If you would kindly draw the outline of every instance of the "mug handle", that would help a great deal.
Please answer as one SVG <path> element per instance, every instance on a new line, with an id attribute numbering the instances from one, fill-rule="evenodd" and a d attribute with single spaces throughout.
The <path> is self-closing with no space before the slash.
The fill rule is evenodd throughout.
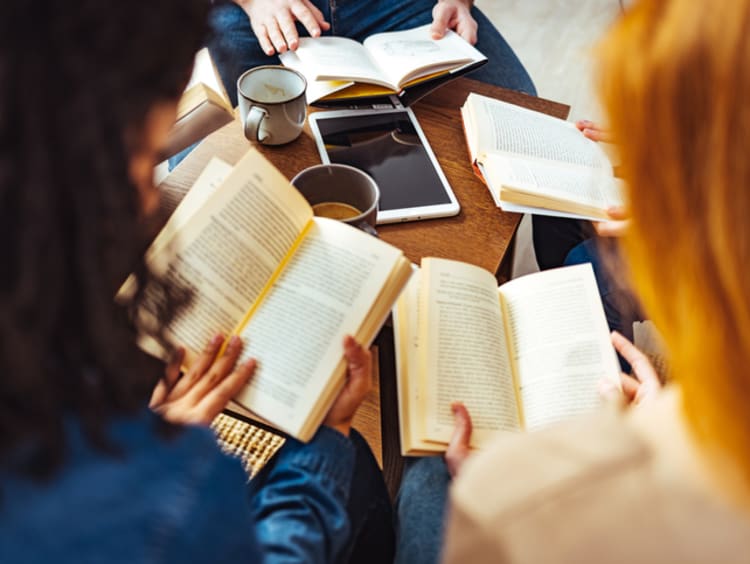
<path id="1" fill-rule="evenodd" d="M 363 220 L 357 223 L 356 227 L 369 234 L 379 239 L 379 235 L 373 226 L 371 226 L 368 222 Z"/>
<path id="2" fill-rule="evenodd" d="M 257 139 L 257 142 L 262 143 L 268 138 L 268 134 L 264 133 L 262 137 L 259 137 L 261 121 L 267 116 L 267 111 L 264 109 L 257 106 L 252 106 L 247 114 L 244 127 L 244 135 L 249 140 Z"/>

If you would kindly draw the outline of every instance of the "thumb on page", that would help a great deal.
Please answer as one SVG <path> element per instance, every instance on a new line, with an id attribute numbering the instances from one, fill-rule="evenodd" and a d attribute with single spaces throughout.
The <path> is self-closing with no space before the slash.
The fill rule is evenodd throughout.
<path id="1" fill-rule="evenodd" d="M 458 473 L 461 467 L 470 454 L 470 443 L 473 426 L 469 412 L 463 403 L 459 402 L 454 402 L 451 407 L 453 412 L 455 425 L 453 434 L 445 454 L 445 460 L 450 474 L 453 478 Z"/>

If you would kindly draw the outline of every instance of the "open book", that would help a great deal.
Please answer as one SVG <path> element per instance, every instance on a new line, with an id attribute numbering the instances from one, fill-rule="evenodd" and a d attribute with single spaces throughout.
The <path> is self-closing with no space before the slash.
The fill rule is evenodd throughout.
<path id="1" fill-rule="evenodd" d="M 498 432 L 532 429 L 596 408 L 599 404 L 597 382 L 604 377 L 619 382 L 619 368 L 591 267 L 583 265 L 551 270 L 522 277 L 507 283 L 498 289 L 493 275 L 477 266 L 443 259 L 426 258 L 398 302 L 394 313 L 401 447 L 403 455 L 421 455 L 445 451 L 454 427 L 451 405 L 455 400 L 464 402 L 473 419 L 472 447 L 479 447 Z"/>
<path id="2" fill-rule="evenodd" d="M 343 357 L 343 335 L 350 334 L 366 345 L 372 342 L 412 272 L 410 264 L 399 249 L 341 222 L 313 216 L 312 208 L 286 178 L 255 150 L 251 150 L 234 168 L 216 159 L 210 163 L 147 252 L 147 262 L 153 269 L 193 290 L 193 301 L 167 326 L 166 335 L 174 343 L 186 346 L 186 366 L 190 365 L 212 336 L 219 332 L 241 335 L 245 344 L 240 362 L 254 356 L 259 363 L 254 377 L 235 399 L 241 413 L 257 418 L 303 441 L 311 439 L 343 384 L 346 366 Z M 155 341 L 142 337 L 140 345 L 154 355 L 164 354 Z"/>
<path id="3" fill-rule="evenodd" d="M 608 218 L 606 211 L 609 207 L 623 205 L 623 191 L 619 180 L 615 179 L 611 163 L 602 148 L 595 142 L 585 137 L 572 123 L 487 97 L 471 93 L 462 108 L 463 121 L 471 160 L 487 185 L 498 207 L 508 211 L 575 217 L 599 220 Z"/>
<path id="4" fill-rule="evenodd" d="M 469 66 L 473 68 L 482 64 L 488 59 L 457 34 L 449 30 L 441 40 L 431 39 L 430 24 L 409 30 L 379 33 L 370 36 L 361 43 L 348 38 L 327 36 L 315 38 L 301 38 L 297 50 L 279 55 L 283 64 L 303 74 L 308 82 L 307 102 L 311 103 L 324 98 L 359 98 L 395 94 L 410 86 L 447 74 L 457 69 Z"/>
<path id="5" fill-rule="evenodd" d="M 203 48 L 196 54 L 192 76 L 178 104 L 176 122 L 171 131 L 163 154 L 165 158 L 173 155 L 183 150 L 234 119 L 233 109 L 217 71 L 210 56 L 207 48 Z"/>

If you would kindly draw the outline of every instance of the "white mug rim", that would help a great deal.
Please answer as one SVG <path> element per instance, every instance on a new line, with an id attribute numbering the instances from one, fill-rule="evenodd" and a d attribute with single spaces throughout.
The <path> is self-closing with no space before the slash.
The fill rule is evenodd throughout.
<path id="1" fill-rule="evenodd" d="M 254 104 L 258 104 L 268 106 L 287 104 L 296 100 L 305 95 L 307 87 L 307 82 L 304 76 L 296 70 L 280 65 L 263 65 L 246 70 L 241 74 L 237 81 L 237 91 L 243 98 Z M 302 82 L 302 88 L 300 93 L 283 100 L 270 102 L 262 101 L 256 99 L 246 94 L 242 89 L 242 82 L 245 77 L 257 71 L 269 69 L 280 70 L 293 73 L 298 76 Z"/>

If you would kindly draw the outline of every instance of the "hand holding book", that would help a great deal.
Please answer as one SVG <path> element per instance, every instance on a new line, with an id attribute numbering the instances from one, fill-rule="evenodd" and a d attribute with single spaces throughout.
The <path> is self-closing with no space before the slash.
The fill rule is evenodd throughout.
<path id="1" fill-rule="evenodd" d="M 627 229 L 628 223 L 628 214 L 624 206 L 613 206 L 605 210 L 610 219 L 593 223 L 595 229 L 598 235 L 602 237 L 620 237 L 624 235 Z M 593 141 L 598 142 L 612 143 L 613 140 L 608 130 L 601 127 L 597 124 L 588 120 L 580 120 L 575 123 L 576 128 L 587 138 Z"/>
<path id="2" fill-rule="evenodd" d="M 602 378 L 599 383 L 599 392 L 602 398 L 618 402 L 624 401 L 627 405 L 634 407 L 650 401 L 660 392 L 662 385 L 659 377 L 654 367 L 647 356 L 625 337 L 616 331 L 611 333 L 611 340 L 614 347 L 631 366 L 632 374 L 621 373 L 619 383 L 608 378 Z M 451 406 L 454 418 L 454 430 L 445 453 L 446 464 L 452 477 L 456 476 L 465 462 L 472 453 L 471 444 L 473 425 L 470 413 L 462 402 L 454 402 Z"/>
<path id="3" fill-rule="evenodd" d="M 283 64 L 301 73 L 308 82 L 307 100 L 310 104 L 321 101 L 379 96 L 398 95 L 415 86 L 450 80 L 469 70 L 485 64 L 488 59 L 457 33 L 447 29 L 440 40 L 434 39 L 434 32 L 429 24 L 412 29 L 372 34 L 361 43 L 347 37 L 333 36 L 300 39 L 298 48 L 293 52 L 284 52 L 280 58 Z"/>
<path id="4" fill-rule="evenodd" d="M 294 21 L 300 21 L 311 37 L 319 37 L 323 31 L 330 29 L 330 24 L 325 19 L 321 11 L 309 0 L 240 0 L 236 1 L 248 15 L 252 29 L 264 52 L 269 56 L 289 50 L 295 50 L 299 44 L 299 37 Z"/>
<path id="5" fill-rule="evenodd" d="M 448 470 L 452 478 L 456 476 L 465 462 L 471 454 L 471 437 L 473 426 L 470 414 L 465 405 L 460 402 L 456 402 L 451 406 L 455 424 L 454 430 L 445 453 L 445 459 Z"/>
<path id="6" fill-rule="evenodd" d="M 184 374 L 180 371 L 185 355 L 185 348 L 179 347 L 167 366 L 164 375 L 155 388 L 150 403 L 150 408 L 172 423 L 183 424 L 209 425 L 226 407 L 229 401 L 248 383 L 256 368 L 256 360 L 252 359 L 238 365 L 237 361 L 242 349 L 242 340 L 235 335 L 228 340 L 219 334 L 209 341 L 194 364 Z"/>
<path id="7" fill-rule="evenodd" d="M 347 364 L 346 382 L 337 397 L 322 424 L 335 429 L 344 435 L 348 437 L 354 415 L 372 386 L 372 353 L 360 345 L 350 336 L 346 336 L 343 343 L 344 354 Z"/>
<path id="8" fill-rule="evenodd" d="M 235 395 L 232 409 L 244 415 L 256 417 L 303 441 L 309 440 L 323 421 L 340 390 L 347 387 L 347 359 L 342 354 L 341 341 L 350 334 L 360 343 L 371 343 L 411 273 L 409 262 L 401 251 L 347 224 L 313 215 L 312 208 L 280 172 L 256 151 L 251 151 L 233 168 L 215 161 L 206 169 L 147 252 L 147 261 L 153 270 L 178 281 L 192 293 L 192 299 L 164 329 L 166 338 L 186 346 L 184 367 L 193 368 L 206 342 L 218 331 L 239 336 L 245 343 L 238 362 L 256 358 L 259 362 L 253 378 Z M 139 342 L 145 350 L 163 358 L 162 347 L 144 334 Z M 148 311 L 138 313 L 148 318 Z"/>
<path id="9" fill-rule="evenodd" d="M 593 225 L 598 235 L 602 237 L 620 237 L 625 235 L 629 222 L 629 216 L 624 206 L 613 206 L 606 210 L 611 220 L 594 222 Z"/>
<path id="10" fill-rule="evenodd" d="M 615 178 L 612 166 L 605 152 L 591 137 L 602 137 L 601 131 L 587 127 L 589 135 L 582 135 L 580 126 L 507 103 L 471 93 L 462 109 L 462 114 L 471 162 L 487 186 L 498 207 L 506 211 L 532 213 L 595 220 L 609 220 L 607 209 L 623 205 L 624 197 L 622 184 Z"/>
<path id="11" fill-rule="evenodd" d="M 619 382 L 619 369 L 591 265 L 581 265 L 542 272 L 511 281 L 498 288 L 494 275 L 473 265 L 443 259 L 425 258 L 399 300 L 394 313 L 401 446 L 403 455 L 421 455 L 445 451 L 451 444 L 460 455 L 463 442 L 470 441 L 471 448 L 478 448 L 495 437 L 498 431 L 511 432 L 537 428 L 596 408 L 600 402 L 596 385 L 601 378 Z M 455 430 L 457 416 L 456 401 L 461 401 L 472 415 L 472 431 L 468 434 L 461 418 L 458 439 Z"/>
<path id="12" fill-rule="evenodd" d="M 448 30 L 453 30 L 465 40 L 472 45 L 476 44 L 478 25 L 471 14 L 471 8 L 472 2 L 469 0 L 444 0 L 438 2 L 433 11 L 433 21 L 431 27 L 432 39 L 441 39 Z"/>
<path id="13" fill-rule="evenodd" d="M 180 371 L 185 357 L 185 347 L 179 347 L 166 367 L 164 376 L 154 389 L 149 407 L 172 423 L 181 424 L 209 425 L 252 378 L 258 363 L 253 358 L 241 363 L 237 362 L 243 347 L 242 339 L 236 335 L 227 339 L 219 334 L 210 340 L 192 366 L 184 374 Z M 347 364 L 346 380 L 344 386 L 325 417 L 323 424 L 337 430 L 345 436 L 349 435 L 353 417 L 372 386 L 372 360 L 370 352 L 355 341 L 353 337 L 347 335 L 343 342 L 344 354 Z"/>
<path id="14" fill-rule="evenodd" d="M 621 373 L 619 389 L 606 386 L 601 390 L 604 395 L 617 400 L 623 399 L 628 405 L 637 406 L 652 399 L 658 394 L 662 387 L 661 381 L 657 372 L 647 356 L 625 337 L 617 331 L 613 331 L 611 337 L 613 345 L 617 351 L 630 365 L 632 369 L 631 374 Z"/>

